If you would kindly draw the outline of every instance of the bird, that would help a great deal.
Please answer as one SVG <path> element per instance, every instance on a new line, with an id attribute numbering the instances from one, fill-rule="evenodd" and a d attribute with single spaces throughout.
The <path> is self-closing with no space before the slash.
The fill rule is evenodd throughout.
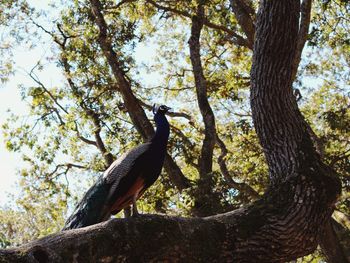
<path id="1" fill-rule="evenodd" d="M 157 179 L 161 172 L 167 150 L 167 144 L 170 132 L 170 128 L 169 123 L 165 115 L 171 108 L 165 105 L 158 105 L 154 104 L 152 108 L 156 125 L 156 132 L 150 141 L 140 145 L 126 152 L 111 164 L 109 168 L 100 176 L 96 182 L 86 193 L 82 199 L 75 208 L 75 210 L 67 220 L 62 230 L 80 228 L 99 223 L 105 221 L 125 208 L 132 206 L 133 216 L 139 215 L 136 202 L 142 195 Z"/>

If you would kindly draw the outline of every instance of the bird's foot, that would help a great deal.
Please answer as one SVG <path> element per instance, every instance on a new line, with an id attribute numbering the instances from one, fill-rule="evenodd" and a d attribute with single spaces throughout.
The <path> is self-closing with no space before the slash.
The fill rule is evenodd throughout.
<path id="1" fill-rule="evenodd" d="M 133 212 L 132 217 L 136 218 L 142 216 L 142 214 L 138 213 L 134 213 Z"/>
<path id="2" fill-rule="evenodd" d="M 136 194 L 133 198 L 133 202 L 131 203 L 133 203 L 132 210 L 133 212 L 132 216 L 134 217 L 136 217 L 140 216 L 140 215 L 137 208 L 137 202 L 136 204 L 137 199 L 137 195 Z"/>
<path id="3" fill-rule="evenodd" d="M 131 217 L 131 207 L 129 206 L 130 207 L 124 208 L 124 218 L 125 218 Z"/>
<path id="4" fill-rule="evenodd" d="M 132 217 L 138 217 L 142 214 L 139 213 L 136 204 L 135 206 L 134 204 L 133 209 Z"/>

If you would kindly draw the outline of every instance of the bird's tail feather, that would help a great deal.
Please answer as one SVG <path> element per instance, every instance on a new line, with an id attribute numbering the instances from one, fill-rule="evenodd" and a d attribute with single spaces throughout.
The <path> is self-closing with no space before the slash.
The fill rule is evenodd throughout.
<path id="1" fill-rule="evenodd" d="M 96 183 L 89 189 L 83 198 L 80 202 L 76 207 L 73 213 L 67 220 L 62 230 L 65 230 L 79 228 L 95 224 L 104 221 L 107 217 L 108 209 L 105 208 L 106 200 L 108 196 L 110 185 L 105 183 L 101 176 Z"/>

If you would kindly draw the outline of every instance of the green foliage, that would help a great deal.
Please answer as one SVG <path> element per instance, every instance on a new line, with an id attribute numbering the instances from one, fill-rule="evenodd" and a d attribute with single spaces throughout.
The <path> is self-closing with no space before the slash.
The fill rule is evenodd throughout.
<path id="1" fill-rule="evenodd" d="M 28 196 L 19 201 L 16 211 L 12 208 L 4 207 L 0 208 L 0 248 L 13 247 L 27 242 L 59 231 L 64 221 L 64 216 L 66 208 L 66 204 L 65 200 L 58 196 L 54 198 L 49 198 L 45 196 L 36 197 L 36 203 L 29 202 L 25 199 L 31 198 Z"/>
<path id="2" fill-rule="evenodd" d="M 8 81 L 10 76 L 14 73 L 14 62 L 12 58 L 13 54 L 12 52 L 15 47 L 20 43 L 26 42 L 25 37 L 29 30 L 26 25 L 24 21 L 25 17 L 29 16 L 32 11 L 25 0 L 5 0 L 0 2 L 0 28 L 1 32 L 0 39 L 0 86 L 4 84 Z"/>

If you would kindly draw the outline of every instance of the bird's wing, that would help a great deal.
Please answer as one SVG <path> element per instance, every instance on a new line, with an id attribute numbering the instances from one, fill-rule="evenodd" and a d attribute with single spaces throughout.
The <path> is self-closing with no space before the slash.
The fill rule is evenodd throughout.
<path id="1" fill-rule="evenodd" d="M 82 227 L 98 223 L 109 217 L 109 213 L 108 204 L 112 195 L 119 184 L 120 180 L 129 173 L 138 157 L 140 157 L 149 147 L 150 143 L 145 143 L 129 151 L 124 154 L 114 162 L 111 165 L 97 181 L 86 193 L 76 207 L 74 212 L 67 220 L 63 229 L 64 230 Z"/>
<path id="2" fill-rule="evenodd" d="M 136 147 L 125 153 L 113 163 L 111 165 L 105 172 L 103 176 L 104 179 L 107 184 L 111 185 L 110 190 L 109 188 L 109 193 L 105 201 L 105 205 L 102 214 L 105 216 L 109 216 L 111 211 L 111 207 L 118 200 L 114 200 L 115 198 L 116 191 L 119 185 L 121 180 L 129 174 L 133 169 L 135 165 L 136 160 L 149 149 L 150 143 L 146 143 Z"/>
<path id="3" fill-rule="evenodd" d="M 103 176 L 104 179 L 107 184 L 112 184 L 109 193 L 106 203 L 107 203 L 115 191 L 119 184 L 121 179 L 127 175 L 133 167 L 136 160 L 144 153 L 149 149 L 150 143 L 145 143 L 134 148 L 124 154 L 119 158 L 111 164 L 111 165 L 105 172 Z"/>

